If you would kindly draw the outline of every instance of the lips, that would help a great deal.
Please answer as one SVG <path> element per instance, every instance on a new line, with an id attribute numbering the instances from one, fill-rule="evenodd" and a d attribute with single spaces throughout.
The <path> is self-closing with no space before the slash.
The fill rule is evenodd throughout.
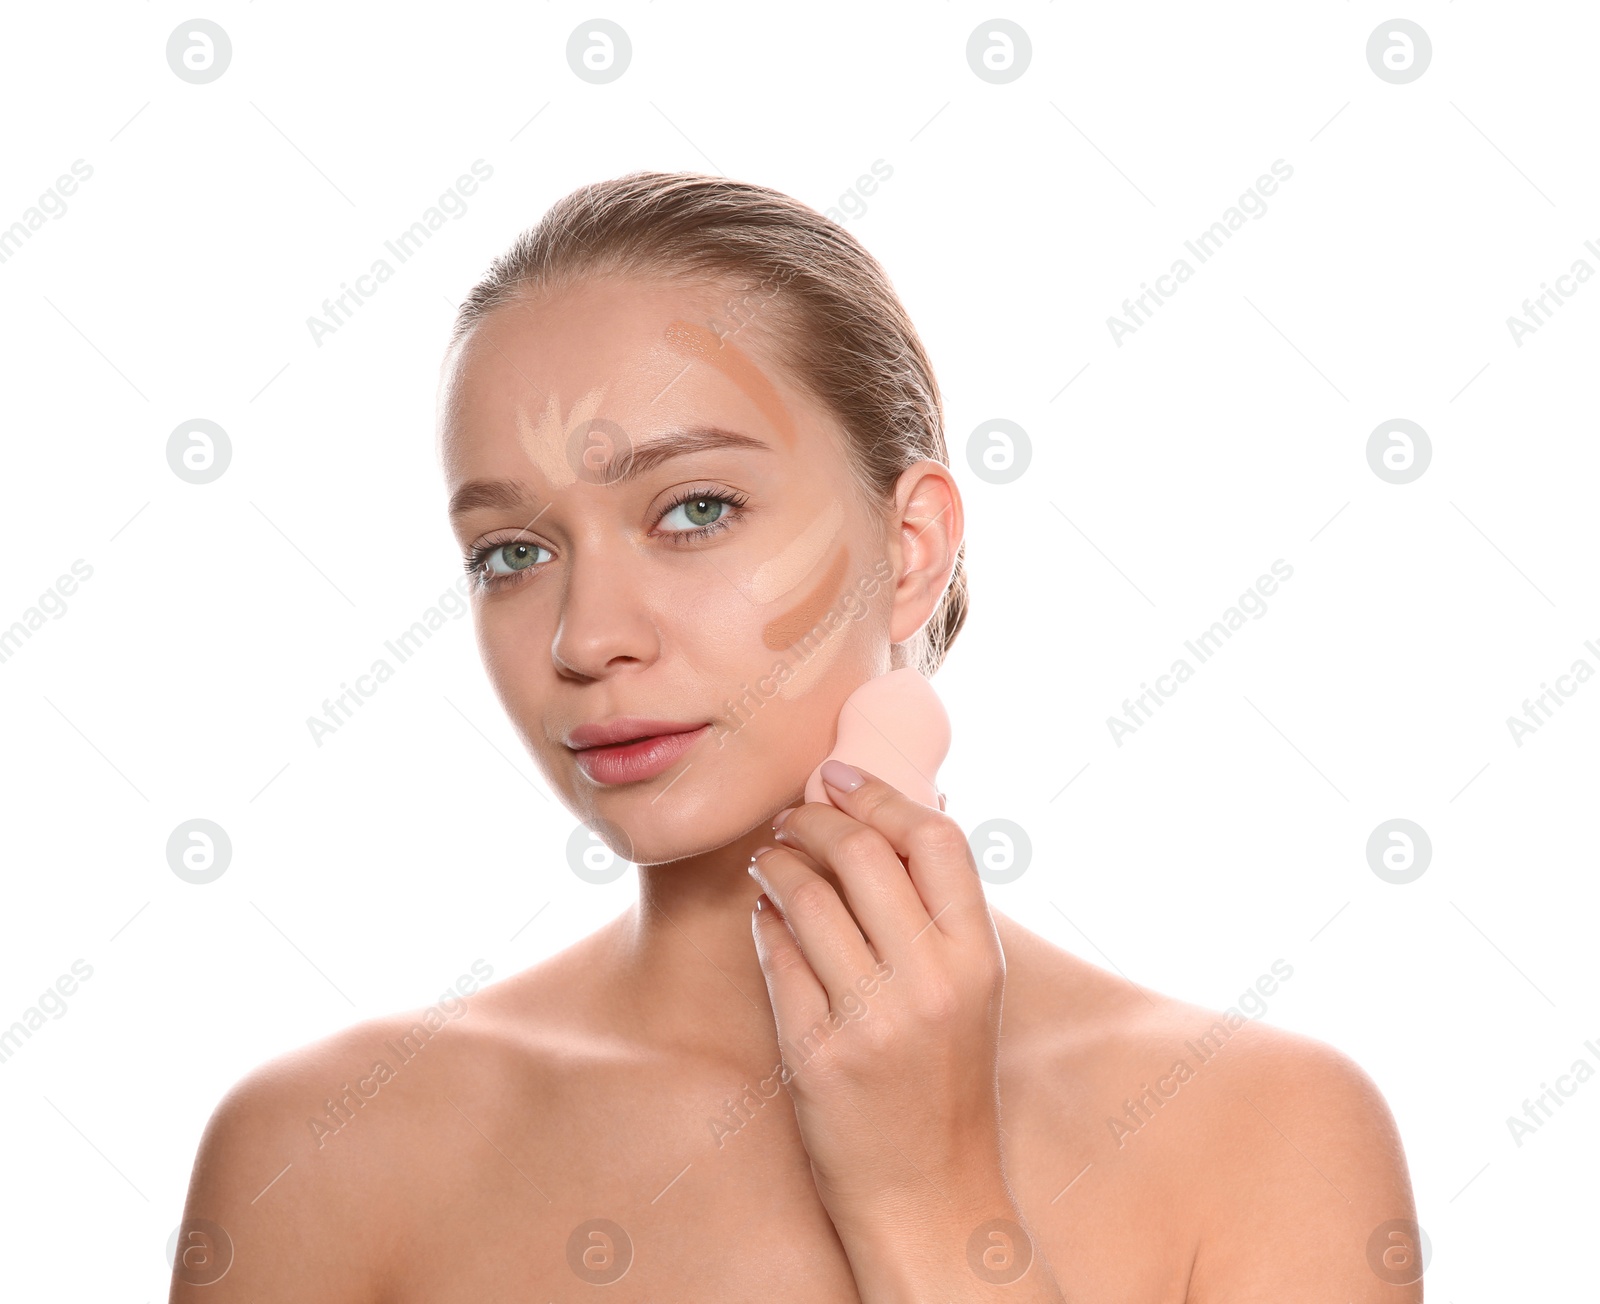
<path id="1" fill-rule="evenodd" d="M 610 785 L 644 781 L 659 775 L 671 766 L 710 730 L 709 723 L 692 723 L 634 718 L 624 718 L 601 724 L 579 726 L 568 735 L 567 744 L 574 752 L 579 767 L 594 782 Z"/>

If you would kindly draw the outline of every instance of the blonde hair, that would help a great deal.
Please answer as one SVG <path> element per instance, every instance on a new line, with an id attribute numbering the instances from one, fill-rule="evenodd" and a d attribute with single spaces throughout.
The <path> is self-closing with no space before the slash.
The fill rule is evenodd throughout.
<path id="1" fill-rule="evenodd" d="M 927 352 L 883 268 L 850 233 L 808 206 L 774 189 L 701 173 L 641 172 L 580 187 L 558 201 L 493 262 L 459 308 L 450 342 L 454 346 L 485 314 L 523 294 L 556 292 L 590 275 L 635 274 L 718 284 L 736 280 L 769 295 L 756 310 L 771 325 L 786 372 L 837 418 L 844 431 L 858 480 L 882 503 L 889 500 L 904 469 L 925 457 L 949 466 L 941 397 Z M 963 541 L 941 603 L 914 640 L 911 662 L 927 676 L 937 671 L 967 616 L 968 594 Z"/>

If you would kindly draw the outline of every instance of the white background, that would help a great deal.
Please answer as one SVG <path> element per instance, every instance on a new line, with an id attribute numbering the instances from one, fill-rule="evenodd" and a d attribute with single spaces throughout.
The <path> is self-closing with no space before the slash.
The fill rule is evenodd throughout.
<path id="1" fill-rule="evenodd" d="M 1464 1303 L 1594 1290 L 1578 1246 L 1593 1228 L 1600 1080 L 1587 1083 L 1519 1148 L 1505 1121 L 1598 1043 L 1593 820 L 1600 682 L 1588 681 L 1519 748 L 1505 721 L 1597 643 L 1594 372 L 1600 285 L 1589 281 L 1519 347 L 1505 322 L 1600 239 L 1592 62 L 1600 25 L 1591 7 L 1417 3 L 1433 62 L 1408 85 L 1381 80 L 1364 53 L 1387 4 L 1097 7 L 1019 2 L 1002 12 L 1032 37 L 1027 72 L 998 86 L 968 68 L 967 37 L 997 11 L 969 4 L 416 6 L 212 5 L 234 48 L 223 77 L 189 85 L 166 64 L 168 34 L 196 11 L 166 3 L 11 9 L 0 64 L 6 143 L 0 226 L 17 221 L 78 158 L 94 175 L 0 267 L 5 420 L 0 628 L 13 622 L 80 557 L 94 574 L 0 669 L 6 843 L 0 1027 L 82 958 L 94 975 L 0 1070 L 7 1127 L 3 1288 L 12 1298 L 160 1299 L 199 1131 L 223 1091 L 261 1061 L 369 1016 L 428 1003 L 479 957 L 503 977 L 565 946 L 627 906 L 635 882 L 580 883 L 563 858 L 573 819 L 548 795 L 491 695 L 465 618 L 451 622 L 319 748 L 305 725 L 460 575 L 432 441 L 434 381 L 455 303 L 508 241 L 575 185 L 641 168 L 722 171 L 830 208 L 880 158 L 894 173 L 847 224 L 887 266 L 938 366 L 967 514 L 973 613 L 936 683 L 955 724 L 942 784 L 965 826 L 1007 817 L 1031 835 L 1033 862 L 991 902 L 1066 948 L 1155 989 L 1220 1009 L 1282 957 L 1295 969 L 1264 1017 L 1342 1048 L 1377 1080 L 1398 1118 L 1431 1251 L 1429 1298 Z M 1105 723 L 1280 557 L 1295 570 L 1267 606 L 1120 747 Z M 305 322 L 480 158 L 494 170 L 466 207 L 320 347 Z M 1294 177 L 1136 333 L 1115 344 L 1106 322 L 1280 158 Z M 568 34 L 598 14 L 628 30 L 633 62 L 612 84 L 586 84 L 566 64 Z M 225 827 L 234 857 L 220 880 L 195 887 L 168 869 L 167 836 L 192 817 Z M 227 430 L 233 462 L 213 484 L 185 484 L 166 465 L 168 435 L 195 416 Z M 1427 829 L 1434 856 L 1414 883 L 1381 882 L 1365 858 L 1368 834 L 1397 816 Z M 1033 461 L 1013 484 L 986 484 L 967 465 L 968 435 L 994 417 L 1028 431 Z M 1398 416 L 1429 432 L 1433 460 L 1413 483 L 1388 484 L 1367 465 L 1368 434 Z"/>

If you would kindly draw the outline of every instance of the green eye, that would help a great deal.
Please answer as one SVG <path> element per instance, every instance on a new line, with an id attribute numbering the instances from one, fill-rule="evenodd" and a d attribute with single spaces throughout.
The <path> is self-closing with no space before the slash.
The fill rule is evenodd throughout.
<path id="1" fill-rule="evenodd" d="M 491 550 L 486 560 L 491 563 L 498 561 L 504 564 L 512 574 L 530 568 L 535 564 L 538 553 L 546 551 L 535 544 L 524 542 L 513 542 Z"/>
<path id="2" fill-rule="evenodd" d="M 727 500 L 708 495 L 704 495 L 679 503 L 663 517 L 663 522 L 670 522 L 674 513 L 682 512 L 686 523 L 685 528 L 693 529 L 702 528 L 715 523 L 722 515 L 728 504 Z"/>
<path id="3" fill-rule="evenodd" d="M 548 549 L 529 541 L 513 541 L 501 544 L 491 543 L 472 550 L 465 559 L 466 570 L 477 578 L 483 588 L 493 588 L 544 563 L 540 559 L 540 554 L 544 554 L 546 559 L 551 555 Z"/>

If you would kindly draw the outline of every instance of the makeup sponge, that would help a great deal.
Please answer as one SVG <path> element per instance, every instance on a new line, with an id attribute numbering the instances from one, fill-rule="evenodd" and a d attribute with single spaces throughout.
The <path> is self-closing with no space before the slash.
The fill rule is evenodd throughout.
<path id="1" fill-rule="evenodd" d="M 845 700 L 839 719 L 835 744 L 828 758 L 859 766 L 919 802 L 938 810 L 937 769 L 948 753 L 951 740 L 950 720 L 931 683 L 918 669 L 906 667 L 869 679 Z M 833 804 L 821 777 L 819 764 L 807 781 L 805 800 Z"/>

